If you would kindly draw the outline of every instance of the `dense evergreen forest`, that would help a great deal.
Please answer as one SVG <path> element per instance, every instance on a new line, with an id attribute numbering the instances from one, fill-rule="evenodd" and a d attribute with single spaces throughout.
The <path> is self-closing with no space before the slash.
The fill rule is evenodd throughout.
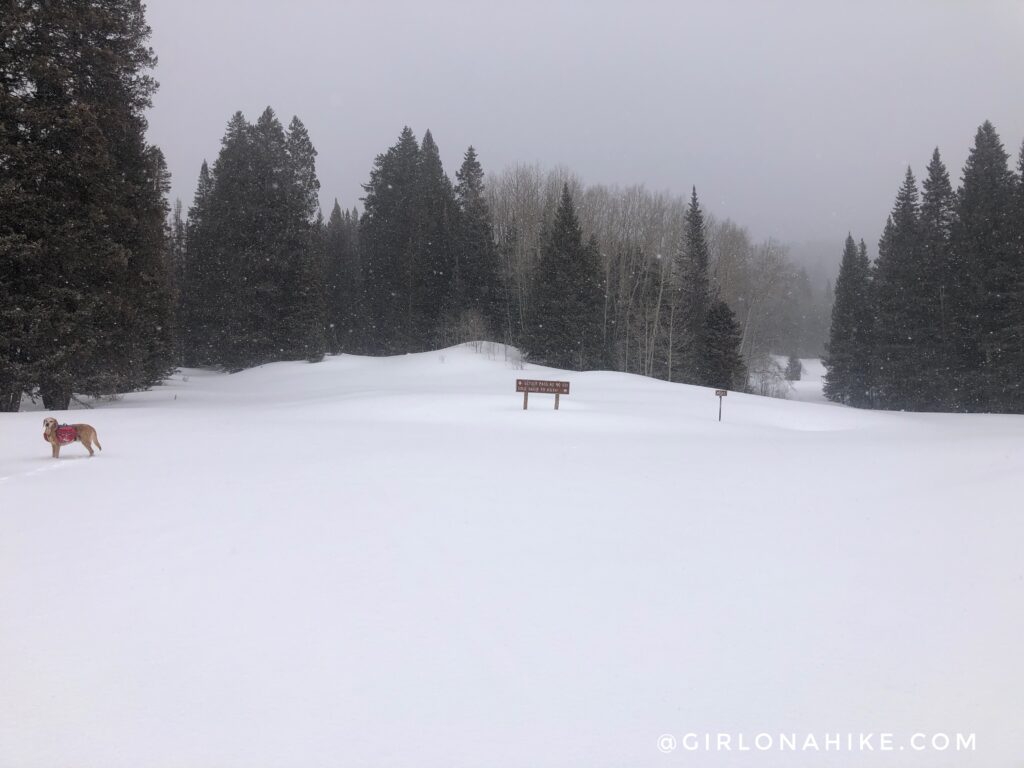
<path id="1" fill-rule="evenodd" d="M 865 245 L 848 236 L 836 284 L 827 363 L 826 395 L 832 400 L 860 407 L 923 411 L 1024 412 L 1024 188 L 1024 145 L 1015 171 L 994 127 L 988 120 L 979 127 L 963 171 L 961 186 L 955 191 L 938 149 L 934 150 L 920 191 L 912 169 L 907 169 L 879 243 L 877 260 L 869 262 Z"/>
<path id="2" fill-rule="evenodd" d="M 159 148 L 147 144 L 145 111 L 156 88 L 143 6 L 135 0 L 108 0 L 88 4 L 16 2 L 0 18 L 0 401 L 0 410 L 16 410 L 25 394 L 64 409 L 75 394 L 102 396 L 155 385 L 180 365 L 237 370 L 278 360 L 320 360 L 326 353 L 401 354 L 486 338 L 518 347 L 526 360 L 571 369 L 612 369 L 696 384 L 770 394 L 785 392 L 787 375 L 772 355 L 795 359 L 828 353 L 827 396 L 840 402 L 867 407 L 956 410 L 1021 410 L 1024 191 L 991 124 L 981 126 L 957 192 L 936 149 L 921 194 L 909 169 L 872 264 L 865 245 L 848 238 L 833 298 L 831 285 L 814 285 L 777 241 L 754 242 L 740 225 L 705 212 L 694 188 L 685 199 L 634 187 L 587 186 L 569 170 L 522 165 L 487 174 L 474 147 L 467 148 L 454 178 L 447 176 L 434 135 L 407 127 L 372 163 L 359 205 L 334 205 L 324 219 L 313 140 L 298 116 L 284 124 L 269 106 L 253 123 L 238 111 L 228 120 L 218 156 L 201 167 L 191 206 L 167 205 L 168 174 Z"/>

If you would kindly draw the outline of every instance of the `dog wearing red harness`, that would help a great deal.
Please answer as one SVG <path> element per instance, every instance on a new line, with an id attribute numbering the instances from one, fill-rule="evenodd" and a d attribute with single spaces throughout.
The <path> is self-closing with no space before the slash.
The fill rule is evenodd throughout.
<path id="1" fill-rule="evenodd" d="M 59 458 L 61 446 L 80 441 L 88 451 L 91 458 L 94 454 L 92 444 L 102 450 L 96 431 L 91 425 L 84 424 L 60 425 L 53 417 L 48 417 L 43 420 L 44 428 L 43 438 L 51 445 L 53 459 Z"/>

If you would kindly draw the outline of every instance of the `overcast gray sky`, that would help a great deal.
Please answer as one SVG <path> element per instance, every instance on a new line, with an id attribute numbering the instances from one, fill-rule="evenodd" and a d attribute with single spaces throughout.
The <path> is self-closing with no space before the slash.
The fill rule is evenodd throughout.
<path id="1" fill-rule="evenodd" d="M 955 183 L 978 124 L 991 118 L 1015 162 L 1024 134 L 1024 2 L 991 0 L 855 2 L 688 1 L 630 2 L 439 0 L 413 2 L 324 0 L 151 0 L 148 9 L 161 86 L 150 116 L 150 140 L 163 148 L 174 177 L 172 195 L 190 204 L 201 160 L 214 161 L 227 120 L 239 108 L 252 120 L 269 104 L 285 123 L 294 113 L 304 121 L 316 146 L 325 213 L 336 196 L 344 206 L 356 205 L 374 157 L 393 143 L 406 123 L 419 135 L 431 128 L 450 176 L 472 142 L 489 172 L 519 161 L 567 165 L 588 183 L 633 184 L 684 194 L 695 184 L 708 210 L 746 225 L 756 237 L 835 242 L 836 257 L 848 229 L 873 249 L 907 164 L 921 177 L 933 147 L 940 146 Z"/>

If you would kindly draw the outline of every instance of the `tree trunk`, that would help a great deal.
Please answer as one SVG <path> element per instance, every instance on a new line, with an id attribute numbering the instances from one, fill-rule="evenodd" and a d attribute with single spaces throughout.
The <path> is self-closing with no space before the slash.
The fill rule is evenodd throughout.
<path id="1" fill-rule="evenodd" d="M 47 410 L 67 410 L 69 406 L 72 392 L 71 394 L 70 388 L 60 384 L 50 382 L 40 386 L 40 394 Z"/>
<path id="2" fill-rule="evenodd" d="M 6 387 L 0 387 L 0 412 L 17 412 L 20 408 L 22 393 L 20 388 Z"/>

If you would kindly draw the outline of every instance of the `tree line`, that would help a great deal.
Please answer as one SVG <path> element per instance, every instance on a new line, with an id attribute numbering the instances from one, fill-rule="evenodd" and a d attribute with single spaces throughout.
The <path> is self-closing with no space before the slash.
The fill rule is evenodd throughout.
<path id="1" fill-rule="evenodd" d="M 587 187 L 568 171 L 519 166 L 486 178 L 474 147 L 468 148 L 453 181 L 447 177 L 431 132 L 418 139 L 409 127 L 375 160 L 364 188 L 362 212 L 335 204 L 325 221 L 320 212 L 315 147 L 298 117 L 284 126 L 269 107 L 253 124 L 238 112 L 229 121 L 216 160 L 202 167 L 187 215 L 180 202 L 167 209 L 168 172 L 159 149 L 147 143 L 144 113 L 156 88 L 143 5 L 137 0 L 92 0 L 88 13 L 71 0 L 15 1 L 0 19 L 0 170 L 0 409 L 17 410 L 24 392 L 53 408 L 66 408 L 73 393 L 101 396 L 153 386 L 179 365 L 216 367 L 231 371 L 278 360 L 318 360 L 328 353 L 391 354 L 422 351 L 473 339 L 498 339 L 521 349 L 530 361 L 570 368 L 605 368 L 730 389 L 747 388 L 747 370 L 760 370 L 770 351 L 813 354 L 823 341 L 821 318 L 830 296 L 812 288 L 776 242 L 754 243 L 739 225 L 705 216 L 695 191 L 685 200 L 634 188 Z"/>
<path id="2" fill-rule="evenodd" d="M 988 120 L 979 127 L 963 171 L 961 185 L 955 191 L 938 149 L 934 150 L 920 191 L 912 169 L 908 168 L 879 242 L 877 260 L 870 262 L 865 244 L 847 237 L 836 285 L 827 360 L 826 396 L 835 401 L 861 407 L 919 411 L 1024 412 L 1024 216 L 1024 145 L 1014 172 L 995 128 Z"/>
<path id="3" fill-rule="evenodd" d="M 396 354 L 434 349 L 467 340 L 500 339 L 519 347 L 531 362 L 573 369 L 628 368 L 632 326 L 648 324 L 644 372 L 673 380 L 737 389 L 747 387 L 740 326 L 712 278 L 706 222 L 694 189 L 675 251 L 659 274 L 652 268 L 659 258 L 610 258 L 594 233 L 585 236 L 567 180 L 548 219 L 537 226 L 536 256 L 526 271 L 509 268 L 521 241 L 514 224 L 497 233 L 484 173 L 474 148 L 468 147 L 453 184 L 443 169 L 438 146 L 429 130 L 420 142 L 407 126 L 394 144 L 376 158 L 366 185 L 362 215 L 335 208 L 326 224 L 316 216 L 312 147 L 298 119 L 284 132 L 269 108 L 253 127 L 240 114 L 231 119 L 214 167 L 204 165 L 184 231 L 183 263 L 171 271 L 182 276 L 181 320 L 184 363 L 237 369 L 278 359 L 318 359 L 326 352 Z M 630 279 L 641 296 L 626 296 L 620 291 Z M 288 149 L 300 131 L 299 150 Z"/>

